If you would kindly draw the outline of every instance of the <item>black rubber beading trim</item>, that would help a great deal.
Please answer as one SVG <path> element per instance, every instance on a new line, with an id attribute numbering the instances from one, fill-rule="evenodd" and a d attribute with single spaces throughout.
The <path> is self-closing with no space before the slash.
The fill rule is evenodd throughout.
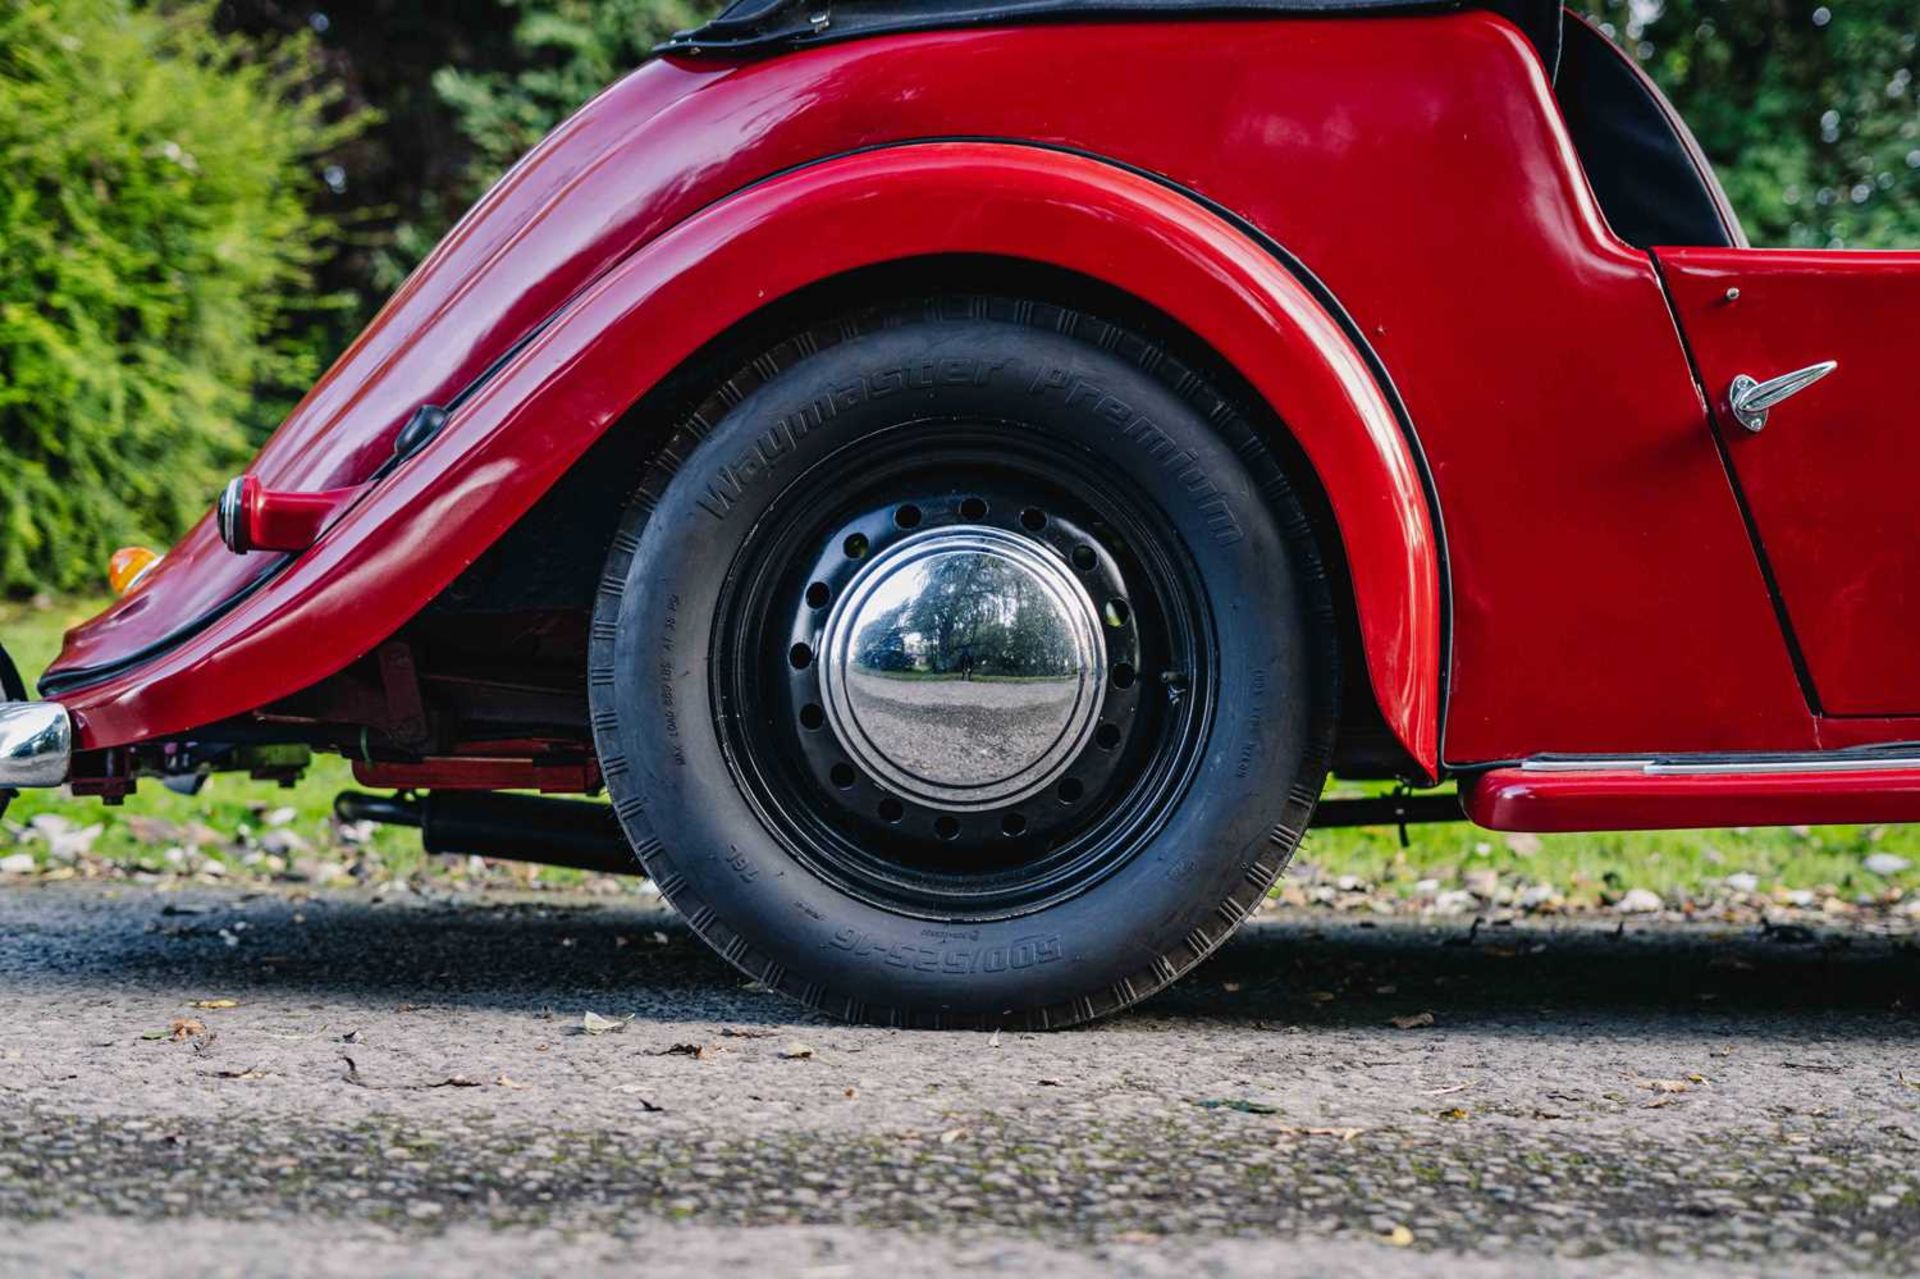
<path id="1" fill-rule="evenodd" d="M 1468 0 L 1002 0 L 998 3 L 836 4 L 831 0 L 778 0 L 758 3 L 735 3 L 701 27 L 678 32 L 654 47 L 655 54 L 712 54 L 765 57 L 825 44 L 890 35 L 1000 26 L 1124 21 L 1177 22 L 1234 19 L 1419 16 L 1458 12 L 1468 7 Z"/>
<path id="2" fill-rule="evenodd" d="M 151 661 L 201 633 L 250 598 L 293 563 L 296 557 L 286 553 L 275 558 L 258 574 L 233 594 L 167 635 L 123 657 L 95 665 L 43 676 L 37 686 L 42 696 L 49 698 L 95 685 Z"/>
<path id="3" fill-rule="evenodd" d="M 37 684 L 43 698 L 91 687 L 154 660 L 205 631 L 293 564 L 298 555 L 284 554 L 271 561 L 264 570 L 229 597 L 159 639 L 127 655 L 111 661 L 42 677 Z M 448 419 L 556 321 L 593 281 L 589 281 L 507 347 L 440 408 L 442 424 L 421 446 L 439 434 Z M 368 489 L 385 479 L 419 451 L 389 455 L 362 484 Z M 420 408 L 408 420 L 418 416 Z"/>

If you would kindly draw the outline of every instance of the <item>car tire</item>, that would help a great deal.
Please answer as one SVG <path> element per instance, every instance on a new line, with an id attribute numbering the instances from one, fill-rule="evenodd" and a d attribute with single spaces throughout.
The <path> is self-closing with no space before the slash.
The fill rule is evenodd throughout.
<path id="1" fill-rule="evenodd" d="M 1325 573 L 1302 505 L 1261 437 L 1227 397 L 1161 346 L 1085 313 L 1004 298 L 960 297 L 879 309 L 794 335 L 741 369 L 678 425 L 639 480 L 608 557 L 592 625 L 589 690 L 596 741 L 609 793 L 648 874 L 696 931 L 751 978 L 846 1020 L 910 1026 L 1056 1028 L 1108 1014 L 1141 1000 L 1201 962 L 1264 897 L 1298 844 L 1327 774 L 1338 702 L 1337 632 Z"/>

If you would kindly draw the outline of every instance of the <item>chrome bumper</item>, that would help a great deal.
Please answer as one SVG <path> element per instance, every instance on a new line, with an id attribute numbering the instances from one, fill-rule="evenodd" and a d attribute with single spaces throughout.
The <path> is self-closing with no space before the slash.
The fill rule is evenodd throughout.
<path id="1" fill-rule="evenodd" d="M 0 789 L 59 786 L 68 779 L 72 750 L 72 724 L 67 710 L 58 702 L 0 702 Z"/>

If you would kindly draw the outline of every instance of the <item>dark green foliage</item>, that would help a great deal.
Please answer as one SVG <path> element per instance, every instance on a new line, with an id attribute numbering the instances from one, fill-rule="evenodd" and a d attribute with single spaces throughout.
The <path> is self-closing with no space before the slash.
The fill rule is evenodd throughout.
<path id="1" fill-rule="evenodd" d="M 1913 0 L 1646 0 L 1584 0 L 1618 42 L 1635 54 L 1673 100 L 1715 165 L 1754 243 L 1821 247 L 1920 247 L 1920 103 L 1913 77 L 1920 58 L 1920 9 Z"/>
<path id="2" fill-rule="evenodd" d="M 152 9 L 123 0 L 9 0 L 0 6 L 0 336 L 0 588 L 9 593 L 98 585 L 111 548 L 130 541 L 166 542 L 206 507 L 221 478 L 238 467 L 261 434 L 260 403 L 297 392 L 320 371 L 322 354 L 302 340 L 321 301 L 310 294 L 309 274 L 333 234 L 305 205 L 313 158 L 356 123 L 328 123 L 329 98 L 310 89 L 310 46 L 300 41 L 260 50 L 212 34 L 207 6 L 191 3 Z"/>
<path id="3" fill-rule="evenodd" d="M 475 153 L 468 186 L 474 196 L 590 97 L 644 61 L 652 47 L 672 32 L 695 25 L 716 5 L 683 0 L 503 0 L 518 15 L 513 30 L 516 64 L 506 68 L 477 70 L 446 66 L 434 75 L 434 87 L 452 110 Z"/>

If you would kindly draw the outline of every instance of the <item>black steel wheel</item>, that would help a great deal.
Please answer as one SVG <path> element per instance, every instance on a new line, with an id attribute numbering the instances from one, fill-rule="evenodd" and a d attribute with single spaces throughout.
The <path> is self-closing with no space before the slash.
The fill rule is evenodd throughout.
<path id="1" fill-rule="evenodd" d="M 1330 606 L 1308 525 L 1274 461 L 1223 398 L 1159 348 L 1098 320 L 1023 303 L 963 299 L 869 316 L 790 340 L 720 388 L 659 452 L 613 546 L 595 619 L 590 694 L 607 786 L 649 872 L 700 933 L 755 978 L 844 1017 L 907 1024 L 1065 1025 L 1126 1006 L 1170 981 L 1221 942 L 1283 869 L 1324 780 L 1337 688 Z"/>
<path id="2" fill-rule="evenodd" d="M 1210 622 L 1190 588 L 1193 573 L 1149 501 L 1100 469 L 1084 451 L 1013 424 L 923 417 L 835 451 L 783 494 L 742 545 L 714 637 L 720 668 L 715 707 L 735 774 L 798 861 L 856 898 L 942 922 L 1006 917 L 1059 901 L 1096 883 L 1149 835 L 1187 785 L 1215 696 Z"/>

